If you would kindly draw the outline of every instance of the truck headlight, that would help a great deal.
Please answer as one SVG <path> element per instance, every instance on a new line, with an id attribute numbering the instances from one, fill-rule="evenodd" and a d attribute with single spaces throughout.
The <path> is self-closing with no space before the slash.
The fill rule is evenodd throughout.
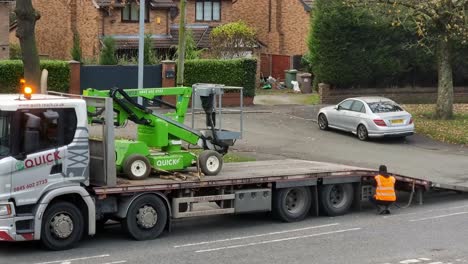
<path id="1" fill-rule="evenodd" d="M 0 216 L 7 216 L 11 215 L 11 207 L 8 203 L 7 205 L 0 205 Z"/>

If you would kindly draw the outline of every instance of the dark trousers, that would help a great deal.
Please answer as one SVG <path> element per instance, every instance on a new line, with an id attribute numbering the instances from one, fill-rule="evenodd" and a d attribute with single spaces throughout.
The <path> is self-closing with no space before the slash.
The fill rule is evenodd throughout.
<path id="1" fill-rule="evenodd" d="M 395 202 L 391 201 L 386 201 L 376 200 L 374 196 L 371 196 L 370 198 L 369 196 L 369 200 L 373 205 L 379 209 L 381 209 L 380 206 L 382 206 L 386 209 L 383 210 L 388 210 L 390 206 Z"/>

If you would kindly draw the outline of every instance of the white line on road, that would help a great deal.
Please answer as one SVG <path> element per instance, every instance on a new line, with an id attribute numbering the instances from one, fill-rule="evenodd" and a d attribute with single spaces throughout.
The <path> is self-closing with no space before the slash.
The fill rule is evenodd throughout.
<path id="1" fill-rule="evenodd" d="M 103 255 L 92 256 L 86 257 L 78 258 L 63 260 L 51 261 L 47 262 L 35 263 L 36 264 L 48 264 L 57 263 L 70 262 L 80 260 L 85 260 L 99 258 L 103 258 L 111 256 L 109 254 L 105 254 Z"/>
<path id="2" fill-rule="evenodd" d="M 441 218 L 453 216 L 465 214 L 468 214 L 468 212 L 458 212 L 456 213 L 455 213 L 443 215 L 436 216 L 423 218 L 410 220 L 408 221 L 413 222 L 420 221 L 429 220 Z"/>
<path id="3" fill-rule="evenodd" d="M 459 206 L 451 207 L 436 209 L 427 210 L 419 212 L 407 213 L 401 213 L 390 215 L 383 216 L 383 218 L 393 218 L 397 217 L 413 215 L 429 213 L 431 212 L 444 211 L 455 209 L 465 208 L 468 207 L 468 205 L 462 205 L 464 206 Z"/>
<path id="4" fill-rule="evenodd" d="M 252 246 L 259 245 L 274 243 L 300 239 L 313 237 L 325 235 L 341 233 L 359 230 L 362 228 L 351 228 L 353 229 L 348 229 L 332 231 L 308 235 L 284 238 L 272 240 L 268 240 L 259 242 L 255 242 L 251 243 L 234 245 L 230 246 L 215 248 L 195 251 L 196 253 L 200 253 L 216 251 L 222 250 L 239 248 Z"/>
<path id="5" fill-rule="evenodd" d="M 206 241 L 200 242 L 174 246 L 174 248 L 176 248 L 194 246 L 209 244 L 216 243 L 231 241 L 246 239 L 260 237 L 274 235 L 288 233 L 301 231 L 319 228 L 334 226 L 339 225 L 339 223 L 334 223 L 330 224 L 301 228 L 274 232 L 247 236 L 224 239 L 210 241 Z"/>
<path id="6" fill-rule="evenodd" d="M 120 261 L 116 261 L 112 262 L 102 263 L 103 264 L 116 264 L 127 263 L 127 261 L 126 260 L 122 260 Z"/>
<path id="7" fill-rule="evenodd" d="M 417 263 L 421 262 L 420 260 L 416 259 L 407 259 L 409 260 L 404 260 L 399 262 L 399 263 L 404 264 Z"/>

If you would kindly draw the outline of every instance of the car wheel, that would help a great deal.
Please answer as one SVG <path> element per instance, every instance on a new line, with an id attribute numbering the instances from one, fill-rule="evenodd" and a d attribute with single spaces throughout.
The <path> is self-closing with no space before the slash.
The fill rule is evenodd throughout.
<path id="1" fill-rule="evenodd" d="M 363 125 L 362 124 L 357 127 L 357 135 L 358 139 L 362 141 L 366 141 L 368 138 L 368 133 L 367 128 Z"/>
<path id="2" fill-rule="evenodd" d="M 320 114 L 318 118 L 318 124 L 320 129 L 323 130 L 327 130 L 328 128 L 328 121 L 326 116 L 324 115 L 326 114 Z"/>

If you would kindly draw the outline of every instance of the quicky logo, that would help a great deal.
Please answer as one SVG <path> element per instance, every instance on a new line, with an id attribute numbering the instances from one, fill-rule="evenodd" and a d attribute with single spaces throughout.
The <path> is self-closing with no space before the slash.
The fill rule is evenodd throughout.
<path id="1" fill-rule="evenodd" d="M 158 160 L 156 163 L 156 164 L 158 167 L 167 166 L 171 166 L 176 165 L 180 162 L 180 158 L 176 158 L 174 159 L 170 159 Z"/>
<path id="2" fill-rule="evenodd" d="M 23 162 L 24 161 L 18 161 L 16 164 L 16 168 L 18 171 L 23 170 L 26 168 L 30 168 L 38 166 L 47 164 L 58 161 L 62 159 L 59 154 L 60 154 L 59 151 L 54 151 L 56 152 L 49 153 L 39 156 L 27 159 Z"/>

